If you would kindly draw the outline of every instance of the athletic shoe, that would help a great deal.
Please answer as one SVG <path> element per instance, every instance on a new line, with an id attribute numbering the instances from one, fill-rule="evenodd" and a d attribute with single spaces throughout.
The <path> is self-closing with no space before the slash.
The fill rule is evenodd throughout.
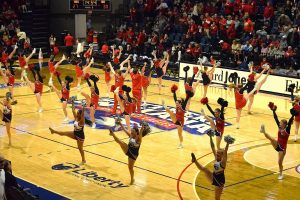
<path id="1" fill-rule="evenodd" d="M 165 100 L 162 100 L 162 105 L 164 108 L 165 110 L 167 108 L 165 104 Z"/>
<path id="2" fill-rule="evenodd" d="M 298 138 L 298 135 L 295 135 L 294 138 L 294 142 L 297 142 Z"/>
<path id="3" fill-rule="evenodd" d="M 38 111 L 39 113 L 43 112 L 43 108 L 39 108 Z"/>
<path id="4" fill-rule="evenodd" d="M 93 123 L 91 128 L 95 129 L 96 128 L 96 124 L 94 123 Z"/>
<path id="5" fill-rule="evenodd" d="M 183 147 L 184 146 L 180 143 L 177 148 L 178 149 L 182 149 Z"/>
<path id="6" fill-rule="evenodd" d="M 265 133 L 265 126 L 266 125 L 262 124 L 260 130 L 261 133 Z"/>
<path id="7" fill-rule="evenodd" d="M 278 177 L 278 180 L 283 180 L 283 178 L 284 178 L 282 174 L 281 173 Z"/>
<path id="8" fill-rule="evenodd" d="M 67 116 L 63 121 L 63 122 L 67 122 L 65 123 L 69 122 L 69 118 Z"/>
<path id="9" fill-rule="evenodd" d="M 238 123 L 236 126 L 236 129 L 239 129 L 240 127 Z"/>
<path id="10" fill-rule="evenodd" d="M 83 161 L 79 163 L 80 166 L 83 165 L 87 164 L 86 163 L 86 161 Z"/>

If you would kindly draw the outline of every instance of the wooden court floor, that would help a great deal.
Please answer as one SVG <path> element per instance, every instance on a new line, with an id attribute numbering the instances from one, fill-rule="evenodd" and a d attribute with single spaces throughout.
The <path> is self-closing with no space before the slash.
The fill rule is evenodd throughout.
<path id="1" fill-rule="evenodd" d="M 194 152 L 200 163 L 205 164 L 211 169 L 213 158 L 210 150 L 208 136 L 201 134 L 201 129 L 196 129 L 205 123 L 199 113 L 202 107 L 209 111 L 199 102 L 203 91 L 202 86 L 198 87 L 190 107 L 192 118 L 186 118 L 187 125 L 191 121 L 190 129 L 184 130 L 184 149 L 177 149 L 178 139 L 176 129 L 163 130 L 159 124 L 152 127 L 152 133 L 144 138 L 140 151 L 140 155 L 136 162 L 135 169 L 136 184 L 128 187 L 129 177 L 127 165 L 127 157 L 109 135 L 108 130 L 100 126 L 96 129 L 85 126 L 86 139 L 84 146 L 87 164 L 79 167 L 80 156 L 76 146 L 76 142 L 68 138 L 50 134 L 48 130 L 49 126 L 62 130 L 72 130 L 72 124 L 62 124 L 64 118 L 59 100 L 55 94 L 47 89 L 42 98 L 44 113 L 38 113 L 35 98 L 27 86 L 15 87 L 15 93 L 18 104 L 13 107 L 12 138 L 13 146 L 9 148 L 4 126 L 1 122 L 0 133 L 0 153 L 12 161 L 14 174 L 19 177 L 32 183 L 71 199 L 147 199 L 151 200 L 162 199 L 166 200 L 177 199 L 214 199 L 213 187 L 196 168 L 191 162 L 190 152 Z M 259 131 L 260 124 L 264 123 L 268 132 L 276 138 L 277 129 L 270 110 L 267 105 L 270 100 L 278 106 L 278 115 L 282 118 L 288 118 L 291 105 L 289 99 L 260 93 L 256 95 L 253 110 L 253 115 L 248 115 L 246 111 L 243 111 L 239 130 L 235 128 L 235 121 L 236 117 L 233 92 L 217 86 L 210 86 L 208 96 L 212 107 L 217 107 L 216 100 L 220 97 L 229 100 L 229 106 L 226 110 L 226 122 L 225 135 L 230 134 L 236 138 L 236 143 L 229 148 L 229 159 L 225 173 L 227 182 L 222 199 L 231 200 L 238 199 L 300 199 L 298 195 L 300 182 L 300 175 L 295 169 L 300 163 L 300 144 L 293 142 L 294 130 L 293 126 L 284 164 L 285 180 L 277 181 L 277 154 Z M 148 101 L 150 107 L 142 111 L 148 115 L 155 118 L 157 113 L 164 120 L 167 116 L 160 105 L 161 100 L 165 98 L 167 106 L 174 107 L 174 102 L 169 88 L 175 82 L 168 80 L 163 81 L 164 86 L 162 96 L 157 93 L 157 79 L 152 79 L 152 84 L 149 89 Z M 101 96 L 106 96 L 103 70 L 92 69 L 93 72 L 99 74 L 101 78 L 99 83 Z M 72 66 L 62 66 L 63 75 L 68 74 L 76 76 Z M 104 120 L 107 126 L 113 126 L 114 120 L 107 116 Z M 106 106 L 111 105 L 111 100 L 103 98 L 99 104 Z M 179 96 L 184 96 L 183 82 L 179 82 Z M 127 136 L 121 131 L 116 134 L 126 142 Z M 77 95 L 76 82 L 71 91 L 71 95 Z M 8 89 L 0 89 L 0 96 L 3 97 Z M 82 90 L 88 92 L 87 84 Z M 72 109 L 68 108 L 69 117 Z M 79 94 L 78 99 L 84 99 Z M 47 69 L 41 71 L 46 73 Z"/>

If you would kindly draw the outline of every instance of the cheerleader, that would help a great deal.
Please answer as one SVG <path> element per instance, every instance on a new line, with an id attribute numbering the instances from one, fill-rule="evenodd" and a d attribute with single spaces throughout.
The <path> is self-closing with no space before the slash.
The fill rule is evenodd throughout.
<path id="1" fill-rule="evenodd" d="M 66 76 L 65 79 L 65 81 L 61 81 L 60 78 L 58 80 L 60 84 L 62 89 L 60 90 L 59 90 L 54 86 L 52 82 L 49 85 L 55 92 L 60 100 L 62 104 L 62 107 L 64 114 L 65 117 L 64 122 L 68 122 L 69 121 L 68 116 L 67 109 L 67 105 L 70 95 L 70 85 L 73 81 L 73 78 L 69 76 Z"/>
<path id="2" fill-rule="evenodd" d="M 53 85 L 53 75 L 57 76 L 57 77 L 60 81 L 60 73 L 57 69 L 62 62 L 66 60 L 66 58 L 64 54 L 61 59 L 61 60 L 56 63 L 54 61 L 55 56 L 53 55 L 51 55 L 49 60 L 48 63 L 48 67 L 50 72 L 50 76 L 49 80 L 48 85 Z"/>
<path id="3" fill-rule="evenodd" d="M 6 128 L 6 130 L 9 140 L 9 146 L 13 145 L 12 144 L 11 139 L 11 129 L 12 113 L 12 107 L 10 102 L 10 98 L 8 96 L 12 95 L 9 93 L 8 92 L 5 99 L 3 99 L 3 102 L 0 102 L 3 106 L 3 110 L 1 111 L 0 112 L 2 115 L 2 120 L 5 124 Z"/>
<path id="4" fill-rule="evenodd" d="M 115 84 L 113 88 L 112 92 L 114 92 L 114 88 L 119 88 L 119 95 L 124 95 L 123 94 L 122 86 L 124 85 L 124 83 L 125 79 L 129 71 L 127 67 L 127 69 L 124 74 L 120 69 L 119 71 L 119 69 L 115 71 L 112 66 L 111 62 L 108 62 L 108 65 L 112 74 L 114 74 L 115 78 Z M 116 113 L 118 102 L 117 97 L 118 95 L 114 94 L 114 105 L 112 109 L 112 115 L 115 115 Z M 129 57 L 123 61 L 120 65 L 121 69 L 125 67 L 123 66 L 127 63 L 130 67 L 130 62 L 129 60 L 131 56 L 127 56 Z"/>
<path id="5" fill-rule="evenodd" d="M 112 129 L 109 129 L 110 134 L 114 139 L 120 146 L 124 153 L 124 154 L 128 156 L 128 167 L 131 179 L 130 181 L 130 185 L 133 185 L 135 181 L 134 176 L 134 166 L 135 162 L 139 155 L 139 150 L 141 146 L 142 140 L 143 137 L 150 133 L 150 129 L 148 125 L 142 124 L 142 126 L 140 129 L 136 126 L 134 126 L 131 130 L 131 131 L 126 130 L 122 124 L 120 124 L 121 127 L 124 132 L 129 136 L 129 140 L 128 144 L 127 144 L 116 136 Z"/>
<path id="6" fill-rule="evenodd" d="M 295 131 L 294 142 L 297 142 L 298 136 L 299 127 L 300 123 L 300 96 L 296 96 L 293 103 L 293 109 L 295 109 L 298 113 L 295 117 Z"/>
<path id="7" fill-rule="evenodd" d="M 24 80 L 26 73 L 25 69 L 29 68 L 28 67 L 29 62 L 32 56 L 36 53 L 36 49 L 34 48 L 31 54 L 27 57 L 26 58 L 25 54 L 20 53 L 18 57 L 19 65 L 21 69 L 21 81 L 25 81 Z"/>
<path id="8" fill-rule="evenodd" d="M 90 60 L 83 57 L 85 56 L 80 56 L 82 57 L 80 59 L 75 61 L 76 64 L 75 69 L 77 80 L 77 89 L 80 90 L 81 90 L 81 85 L 80 87 L 82 76 L 83 78 L 86 74 L 88 76 L 91 65 L 94 64 L 94 60 L 92 57 Z"/>
<path id="9" fill-rule="evenodd" d="M 39 106 L 38 112 L 43 112 L 43 110 L 41 100 L 42 95 L 43 91 L 43 79 L 46 77 L 42 76 L 44 77 L 41 76 L 39 67 L 38 67 L 35 69 L 30 70 L 32 71 L 33 77 L 35 81 L 34 83 L 29 80 L 26 74 L 24 76 L 25 80 L 31 89 L 34 93 L 36 97 L 37 102 Z"/>
<path id="10" fill-rule="evenodd" d="M 191 155 L 192 159 L 192 163 L 196 163 L 195 164 L 200 171 L 204 172 L 204 173 L 207 178 L 215 187 L 215 198 L 216 200 L 220 200 L 224 188 L 225 180 L 225 171 L 227 163 L 227 155 L 229 147 L 229 145 L 233 143 L 234 139 L 229 136 L 226 136 L 225 139 L 226 144 L 225 149 L 217 149 L 216 151 L 215 146 L 212 137 L 212 135 L 210 135 L 210 145 L 215 159 L 213 172 L 212 173 L 209 169 L 202 165 L 198 162 L 193 152 Z"/>
<path id="11" fill-rule="evenodd" d="M 95 117 L 95 112 L 99 106 L 100 93 L 98 88 L 97 83 L 99 81 L 99 77 L 95 76 L 96 75 L 92 75 L 88 78 L 86 78 L 86 80 L 91 92 L 91 96 L 83 92 L 80 94 L 86 98 L 86 103 L 90 108 L 90 119 L 92 123 L 92 127 L 93 129 L 96 128 Z M 91 80 L 92 80 L 94 84 L 93 83 L 93 87 L 90 81 Z"/>
<path id="12" fill-rule="evenodd" d="M 159 94 L 161 94 L 162 82 L 162 78 L 165 74 L 167 69 L 167 67 L 169 63 L 169 54 L 166 52 L 164 52 L 164 55 L 162 59 L 157 59 L 156 55 L 156 51 L 153 51 L 152 54 L 154 58 L 153 61 L 154 61 L 154 65 L 155 71 L 157 75 Z"/>
<path id="13" fill-rule="evenodd" d="M 81 156 L 82 162 L 79 164 L 82 165 L 86 163 L 86 161 L 85 156 L 83 148 L 85 138 L 84 129 L 85 119 L 84 115 L 85 111 L 85 109 L 83 106 L 82 110 L 75 110 L 74 102 L 72 102 L 72 111 L 74 118 L 74 131 L 59 131 L 55 130 L 50 127 L 49 128 L 51 134 L 57 134 L 61 136 L 66 136 L 77 141 L 77 146 Z"/>
<path id="14" fill-rule="evenodd" d="M 135 68 L 131 70 L 131 68 L 129 65 L 128 70 L 130 71 L 130 75 L 132 80 L 132 93 L 133 97 L 137 100 L 136 108 L 137 114 L 141 114 L 141 110 L 142 92 L 142 76 L 140 72 L 139 72 L 137 68 Z"/>
<path id="15" fill-rule="evenodd" d="M 136 99 L 131 97 L 129 93 L 131 92 L 131 88 L 126 86 L 127 85 L 123 85 L 121 90 L 125 92 L 125 95 L 120 94 L 119 92 L 120 88 L 118 86 L 114 92 L 115 95 L 120 106 L 120 110 L 125 119 L 129 134 L 131 132 L 130 123 L 130 117 L 133 112 L 135 112 L 136 103 Z"/>
<path id="16" fill-rule="evenodd" d="M 245 88 L 241 84 L 231 85 L 228 87 L 234 88 L 235 98 L 235 105 L 237 114 L 236 123 L 237 124 L 236 127 L 238 130 L 240 127 L 240 123 L 239 125 L 242 110 L 246 105 L 248 100 L 251 95 L 258 93 L 262 86 L 266 81 L 271 72 L 271 70 L 269 69 L 267 74 L 266 75 L 263 79 L 263 80 L 257 83 L 251 92 L 247 93 L 244 93 Z M 237 77 L 236 75 L 235 77 Z M 235 80 L 234 82 L 236 82 Z"/>
<path id="17" fill-rule="evenodd" d="M 108 63 L 106 63 L 103 68 L 104 72 L 104 79 L 106 84 L 107 90 L 107 98 L 109 98 L 110 86 L 111 88 L 110 84 L 111 78 L 111 71 L 110 67 Z"/>
<path id="18" fill-rule="evenodd" d="M 201 109 L 201 113 L 205 118 L 208 121 L 212 124 L 214 124 L 215 129 L 214 127 L 216 137 L 216 141 L 217 149 L 220 149 L 220 146 L 222 138 L 224 131 L 225 123 L 224 108 L 228 106 L 228 102 L 221 98 L 218 99 L 218 104 L 221 105 L 221 108 L 217 108 L 214 110 L 212 109 L 208 103 L 208 99 L 207 98 L 203 98 L 202 100 L 201 98 L 201 103 L 206 105 L 208 109 L 214 117 L 215 118 L 215 122 L 210 118 L 207 116 L 206 115 L 203 109 Z"/>
<path id="19" fill-rule="evenodd" d="M 11 65 L 10 67 L 9 65 L 8 69 L 7 67 L 4 72 L 3 72 L 1 68 L 2 68 L 2 64 L 0 62 L 0 73 L 2 76 L 5 83 L 6 83 L 10 93 L 11 99 L 12 100 L 11 105 L 13 105 L 17 104 L 17 100 L 14 99 L 14 90 L 15 76 L 15 72 Z"/>
<path id="20" fill-rule="evenodd" d="M 122 55 L 122 50 L 123 50 L 122 46 L 119 46 L 119 49 L 115 49 L 115 45 L 114 45 L 110 48 L 112 48 L 112 62 L 115 67 L 115 69 L 119 68 L 117 67 L 120 63 L 120 59 Z"/>
<path id="21" fill-rule="evenodd" d="M 215 63 L 217 62 L 213 61 L 213 67 L 209 70 L 208 71 L 208 67 L 204 66 L 204 68 L 201 63 L 201 72 L 202 80 L 204 88 L 203 98 L 205 98 L 207 94 L 208 87 L 212 81 L 213 79 L 213 74 L 217 65 L 220 65 L 220 63 Z"/>
<path id="22" fill-rule="evenodd" d="M 147 92 L 148 88 L 151 83 L 151 76 L 153 71 L 151 70 L 154 65 L 153 61 L 151 59 L 150 62 L 151 62 L 150 69 L 146 70 L 147 62 L 144 62 L 144 64 L 141 71 L 142 79 L 142 88 L 143 92 L 142 96 L 144 100 L 143 105 L 145 110 L 146 106 L 147 96 Z"/>
<path id="23" fill-rule="evenodd" d="M 12 63 L 12 59 L 14 55 L 15 54 L 18 47 L 16 44 L 12 52 L 9 54 L 6 53 L 6 48 L 2 53 L 1 58 L 1 62 L 5 68 L 9 68 L 7 67 L 12 64 L 11 61 Z"/>
<path id="24" fill-rule="evenodd" d="M 176 90 L 179 88 L 175 85 L 174 84 L 171 88 L 171 92 L 173 93 L 173 97 L 176 105 L 176 112 L 174 113 L 165 105 L 165 101 L 163 100 L 162 99 L 162 104 L 167 113 L 169 114 L 172 121 L 176 126 L 177 124 L 177 128 L 180 144 L 179 142 L 178 149 L 184 148 L 183 147 L 183 138 L 182 134 L 184 123 L 184 118 L 186 106 L 189 99 L 189 98 L 193 97 L 194 94 L 190 91 L 187 92 L 186 98 L 185 100 L 181 98 L 182 99 L 177 99 L 176 92 Z"/>
<path id="25" fill-rule="evenodd" d="M 292 115 L 288 122 L 286 119 L 279 121 L 278 117 L 276 113 L 277 106 L 273 105 L 275 104 L 271 102 L 270 101 L 269 106 L 273 112 L 273 115 L 278 128 L 278 135 L 277 140 L 276 140 L 267 133 L 263 124 L 262 123 L 260 132 L 264 134 L 264 135 L 271 143 L 273 147 L 278 153 L 278 157 L 279 173 L 278 180 L 282 180 L 283 178 L 283 161 L 286 154 L 286 151 L 288 139 L 290 135 L 291 126 L 293 122 L 294 118 L 294 116 L 298 114 L 294 109 L 291 109 L 291 113 Z"/>
<path id="26" fill-rule="evenodd" d="M 260 74 L 258 75 L 256 75 L 256 73 L 253 69 L 253 62 L 250 62 L 249 65 L 250 70 L 250 74 L 248 76 L 247 82 L 245 86 L 244 85 L 244 90 L 246 90 L 248 94 L 249 93 L 253 90 L 258 79 L 263 75 L 266 70 L 268 70 L 269 66 L 264 68 Z M 248 100 L 249 98 L 248 109 L 248 114 L 252 114 L 251 110 L 254 100 L 254 94 L 250 94 Z"/>

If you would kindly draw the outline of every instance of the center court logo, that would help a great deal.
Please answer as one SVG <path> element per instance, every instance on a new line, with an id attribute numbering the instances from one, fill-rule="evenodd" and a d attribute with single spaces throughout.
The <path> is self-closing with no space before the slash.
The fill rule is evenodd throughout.
<path id="1" fill-rule="evenodd" d="M 165 111 L 163 107 L 159 104 L 147 103 L 147 106 L 145 107 L 142 106 L 142 111 L 143 115 L 139 115 L 133 114 L 131 116 L 131 125 L 138 124 L 142 121 L 146 121 L 151 126 L 155 127 L 159 129 L 168 131 L 169 130 L 173 130 L 177 128 L 170 118 L 169 114 Z M 101 99 L 99 102 L 100 107 L 96 110 L 95 114 L 96 124 L 98 129 L 107 129 L 115 126 L 115 121 L 112 117 L 110 113 L 110 109 L 112 108 L 113 104 L 113 99 Z M 192 134 L 201 135 L 205 134 L 210 128 L 210 125 L 200 113 L 190 111 L 188 117 L 185 117 L 185 121 L 184 130 Z M 81 104 L 86 100 L 77 100 L 74 104 L 79 105 Z M 89 120 L 89 109 L 84 116 Z M 175 112 L 175 108 L 169 107 L 171 111 Z M 230 126 L 231 124 L 226 122 L 224 126 Z M 125 124 L 124 120 L 121 124 Z"/>
<path id="2" fill-rule="evenodd" d="M 129 187 L 129 186 L 124 184 L 120 181 L 113 180 L 103 176 L 99 175 L 97 172 L 88 170 L 83 167 L 81 167 L 78 165 L 71 163 L 66 162 L 66 163 L 59 164 L 52 166 L 52 170 L 61 171 L 67 171 L 66 174 L 71 175 L 75 177 L 89 181 L 102 187 L 119 188 Z"/>

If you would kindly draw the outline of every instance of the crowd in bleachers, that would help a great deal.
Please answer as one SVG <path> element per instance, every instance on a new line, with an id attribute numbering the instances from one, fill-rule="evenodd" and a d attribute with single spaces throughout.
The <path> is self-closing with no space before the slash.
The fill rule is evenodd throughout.
<path id="1" fill-rule="evenodd" d="M 122 45 L 131 52 L 141 55 L 151 55 L 152 50 L 156 49 L 158 53 L 162 53 L 167 50 L 171 55 L 171 60 L 175 63 L 178 61 L 193 62 L 195 63 L 203 59 L 204 56 L 208 58 L 212 56 L 222 62 L 222 66 L 232 68 L 247 69 L 249 61 L 253 61 L 258 71 L 265 62 L 270 63 L 275 73 L 294 76 L 298 74 L 300 59 L 299 36 L 300 38 L 300 1 L 266 0 L 215 0 L 211 1 L 189 0 L 136 0 L 131 4 L 130 15 L 124 21 L 118 29 L 114 42 L 118 45 Z"/>

